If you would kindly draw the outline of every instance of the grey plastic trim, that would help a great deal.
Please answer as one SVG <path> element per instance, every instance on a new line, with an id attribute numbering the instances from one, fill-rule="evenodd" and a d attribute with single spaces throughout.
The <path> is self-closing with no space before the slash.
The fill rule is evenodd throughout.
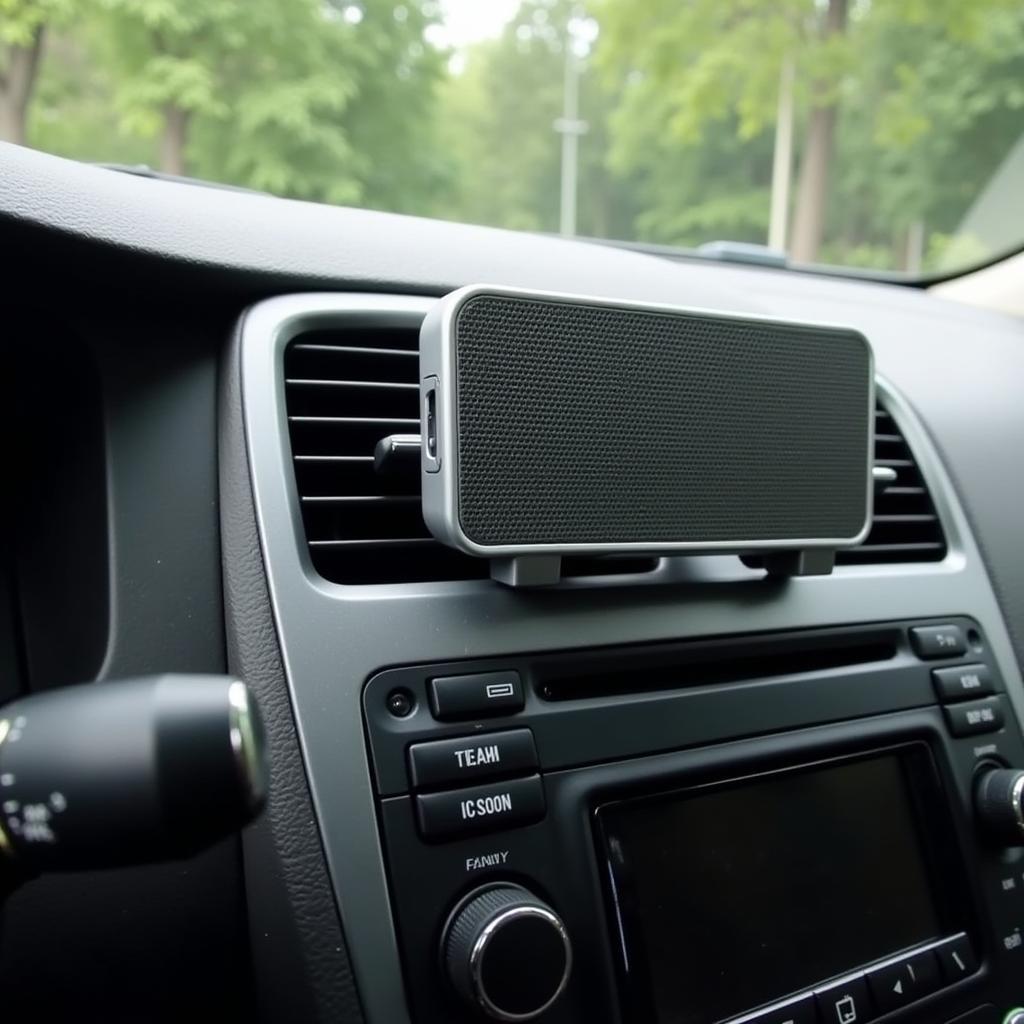
<path id="1" fill-rule="evenodd" d="M 897 955 L 872 965 L 871 971 L 899 964 L 922 953 L 938 949 L 956 940 L 967 940 L 966 932 L 959 932 L 919 946 L 915 946 Z M 768 1018 L 770 1014 L 779 1014 L 779 1020 L 787 1007 L 791 1007 L 803 999 L 807 998 L 807 992 L 794 997 L 785 999 L 755 1012 L 729 1021 L 729 1024 L 755 1024 Z"/>
<path id="2" fill-rule="evenodd" d="M 421 403 L 430 391 L 436 395 L 437 458 L 431 459 L 423 447 L 421 480 L 424 518 L 435 538 L 474 557 L 505 558 L 527 555 L 563 555 L 616 553 L 695 554 L 854 547 L 866 538 L 871 528 L 873 499 L 875 376 L 874 355 L 868 340 L 857 330 L 845 325 L 802 320 L 798 321 L 751 314 L 730 314 L 704 308 L 608 299 L 599 297 L 475 284 L 451 292 L 430 310 L 421 329 L 420 363 Z M 480 295 L 486 295 L 670 314 L 684 313 L 786 326 L 807 326 L 853 333 L 862 342 L 868 357 L 868 424 L 865 469 L 865 516 L 861 528 L 851 537 L 773 540 L 757 539 L 713 542 L 641 543 L 634 542 L 497 545 L 480 545 L 465 534 L 460 521 L 458 495 L 459 472 L 457 435 L 456 354 L 455 320 L 465 303 Z"/>
<path id="3" fill-rule="evenodd" d="M 952 483 L 921 423 L 895 388 L 880 378 L 877 389 L 916 455 L 950 545 L 941 563 L 845 566 L 826 577 L 803 577 L 770 587 L 727 555 L 663 560 L 662 568 L 645 578 L 569 580 L 547 591 L 526 594 L 486 581 L 347 587 L 326 582 L 312 571 L 298 509 L 285 413 L 282 359 L 287 341 L 306 329 L 376 325 L 417 327 L 434 301 L 407 296 L 329 293 L 286 296 L 260 302 L 247 313 L 242 326 L 241 379 L 243 412 L 257 519 L 283 658 L 315 808 L 364 1010 L 370 1024 L 408 1024 L 360 711 L 365 680 L 383 666 L 536 651 L 967 613 L 982 625 L 1019 720 L 1024 712 L 1024 690 L 1000 609 Z"/>

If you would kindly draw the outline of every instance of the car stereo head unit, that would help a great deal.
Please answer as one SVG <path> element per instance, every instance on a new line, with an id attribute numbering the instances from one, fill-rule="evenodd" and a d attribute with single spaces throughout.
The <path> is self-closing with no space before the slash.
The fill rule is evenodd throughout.
<path id="1" fill-rule="evenodd" d="M 785 1005 L 790 1017 L 813 1017 L 814 1004 L 820 1003 L 825 1021 L 865 1018 L 866 978 L 857 976 L 816 994 L 813 987 L 885 958 L 963 931 L 966 922 L 948 898 L 956 890 L 931 851 L 941 850 L 944 838 L 924 809 L 942 807 L 938 779 L 926 747 L 917 746 L 803 766 L 677 792 L 615 802 L 598 808 L 599 831 L 607 863 L 615 930 L 621 941 L 622 982 L 631 1018 L 658 1024 L 712 1024 L 805 990 Z M 926 956 L 912 977 L 897 972 L 892 984 L 902 990 L 934 981 L 939 968 Z M 889 972 L 878 982 L 870 982 L 884 1001 Z"/>
<path id="2" fill-rule="evenodd" d="M 418 1024 L 535 1020 L 557 1024 L 992 1024 L 1024 1002 L 1024 767 L 1024 744 L 984 638 L 973 619 L 956 616 L 931 622 L 893 623 L 387 669 L 366 683 L 364 705 L 386 861 L 411 1017 Z"/>

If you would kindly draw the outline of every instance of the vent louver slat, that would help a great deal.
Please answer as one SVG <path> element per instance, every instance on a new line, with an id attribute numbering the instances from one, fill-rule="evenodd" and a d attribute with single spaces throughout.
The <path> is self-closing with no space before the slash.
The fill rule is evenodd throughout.
<path id="1" fill-rule="evenodd" d="M 418 331 L 401 328 L 349 328 L 304 334 L 286 349 L 284 374 L 293 463 L 310 556 L 317 571 L 329 581 L 351 584 L 460 580 L 486 577 L 488 565 L 437 543 L 428 532 L 421 516 L 418 472 L 381 476 L 374 467 L 376 442 L 391 434 L 418 433 Z M 838 565 L 938 561 L 946 555 L 946 542 L 935 509 L 909 446 L 889 413 L 881 405 L 876 412 L 875 464 L 893 469 L 897 480 L 876 492 L 872 528 L 864 544 L 836 554 Z M 657 567 L 656 558 L 565 559 L 564 574 L 579 576 L 646 573 Z"/>
<path id="2" fill-rule="evenodd" d="M 390 476 L 377 473 L 373 455 L 378 441 L 391 434 L 418 434 L 418 331 L 398 328 L 349 328 L 304 334 L 286 348 L 284 369 L 286 400 L 294 470 L 308 545 L 314 567 L 325 579 L 344 584 L 395 583 L 482 578 L 489 572 L 485 561 L 465 556 L 434 541 L 422 521 L 418 471 Z M 658 564 L 655 558 L 565 559 L 564 575 L 581 576 L 651 572 Z"/>
<path id="3" fill-rule="evenodd" d="M 386 476 L 376 473 L 373 454 L 378 441 L 389 434 L 418 432 L 418 332 L 399 328 L 354 328 L 304 334 L 286 349 L 284 373 L 293 462 L 311 560 L 319 573 L 331 581 L 353 584 L 477 578 L 486 574 L 486 564 L 436 544 L 421 519 L 418 475 Z"/>
<path id="4" fill-rule="evenodd" d="M 875 465 L 891 468 L 896 471 L 896 481 L 875 491 L 872 527 L 864 543 L 855 548 L 837 552 L 837 564 L 866 564 L 939 561 L 946 555 L 946 541 L 932 501 L 911 450 L 891 415 L 880 403 L 875 412 Z"/>

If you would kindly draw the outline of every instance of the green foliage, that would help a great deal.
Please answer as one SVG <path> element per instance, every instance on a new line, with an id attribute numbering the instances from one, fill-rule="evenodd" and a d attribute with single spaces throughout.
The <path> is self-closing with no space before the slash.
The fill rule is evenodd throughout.
<path id="1" fill-rule="evenodd" d="M 870 17 L 855 25 L 851 41 L 861 55 L 857 76 L 845 83 L 838 164 L 830 222 L 830 237 L 848 242 L 850 252 L 870 239 L 894 241 L 916 221 L 926 225 L 925 267 L 937 267 L 962 218 L 1021 134 L 1024 121 L 1024 8 L 1001 0 L 977 0 L 972 4 L 876 4 Z M 977 238 L 957 244 L 961 253 L 972 253 L 974 263 L 989 253 Z M 841 245 L 832 245 L 833 259 L 848 260 Z"/>
<path id="2" fill-rule="evenodd" d="M 823 40 L 819 36 L 820 5 L 811 0 L 749 0 L 745 2 L 654 0 L 598 0 L 595 9 L 604 29 L 599 58 L 603 69 L 612 79 L 626 82 L 634 112 L 657 108 L 665 117 L 656 128 L 685 146 L 703 143 L 709 130 L 731 121 L 740 139 L 753 139 L 774 123 L 779 72 L 786 57 L 796 60 L 798 85 L 803 98 L 813 93 L 818 102 L 834 90 L 853 58 L 843 38 Z"/>
<path id="3" fill-rule="evenodd" d="M 79 9 L 55 45 L 68 60 L 46 62 L 32 119 L 33 142 L 53 151 L 93 159 L 159 163 L 175 115 L 183 122 L 180 160 L 188 174 L 299 198 L 413 209 L 432 197 L 443 174 L 424 175 L 417 155 L 429 151 L 433 94 L 444 69 L 443 56 L 424 42 L 424 31 L 432 18 L 430 4 L 364 0 L 358 4 L 299 0 L 98 0 Z"/>
<path id="4" fill-rule="evenodd" d="M 609 155 L 610 164 L 620 177 L 630 180 L 641 202 L 633 227 L 637 237 L 654 242 L 692 247 L 713 239 L 725 238 L 740 241 L 763 242 L 766 237 L 769 205 L 768 194 L 772 153 L 770 132 L 763 131 L 752 137 L 745 135 L 736 114 L 725 113 L 714 131 L 707 132 L 702 142 L 684 143 L 658 129 L 672 118 L 672 97 L 652 90 L 638 74 L 628 79 L 618 106 L 611 115 L 611 135 L 615 141 Z"/>
<path id="5" fill-rule="evenodd" d="M 361 204 L 371 208 L 412 213 L 423 212 L 449 181 L 450 165 L 438 148 L 435 127 L 438 89 L 445 74 L 445 55 L 425 42 L 424 34 L 435 19 L 436 12 L 430 4 L 376 2 L 363 4 L 364 18 L 359 25 L 361 53 L 367 65 L 359 78 L 358 90 L 344 113 L 343 124 L 354 156 L 361 189 Z"/>
<path id="6" fill-rule="evenodd" d="M 813 0 L 691 0 L 597 0 L 603 30 L 598 62 L 608 79 L 622 84 L 620 101 L 613 115 L 612 167 L 643 182 L 644 209 L 635 226 L 644 237 L 688 243 L 717 236 L 764 241 L 771 159 L 757 161 L 771 144 L 781 65 L 786 56 L 795 58 L 798 124 L 804 124 L 810 105 L 838 104 L 838 155 L 830 181 L 826 242 L 819 259 L 862 266 L 899 266 L 906 257 L 906 238 L 913 225 L 923 223 L 927 232 L 926 265 L 936 265 L 948 237 L 1024 128 L 1024 9 L 1010 0 L 863 0 L 851 3 L 847 32 L 824 39 L 820 26 L 824 5 Z M 969 251 L 980 252 L 976 238 Z"/>
<path id="7" fill-rule="evenodd" d="M 428 40 L 441 8 L 434 0 L 0 0 L 0 99 L 12 55 L 26 52 L 43 33 L 43 60 L 30 105 L 29 142 L 47 150 L 89 160 L 159 163 L 175 159 L 191 175 L 292 196 L 539 231 L 558 230 L 562 140 L 553 125 L 561 115 L 569 28 L 584 12 L 600 24 L 595 44 L 580 61 L 580 114 L 589 127 L 579 140 L 578 233 L 690 246 L 716 238 L 761 242 L 766 238 L 780 68 L 787 59 L 795 65 L 796 148 L 791 196 L 812 107 L 835 104 L 838 113 L 821 259 L 858 266 L 899 267 L 910 261 L 908 241 L 920 237 L 925 268 L 985 257 L 993 244 L 965 215 L 1024 130 L 1024 9 L 1017 0 L 849 0 L 846 31 L 824 34 L 825 0 L 525 0 L 499 37 L 469 47 L 461 68 Z"/>
<path id="8" fill-rule="evenodd" d="M 81 5 L 80 0 L 0 0 L 0 44 L 22 47 L 29 46 L 35 33 L 40 27 L 66 23 Z"/>
<path id="9" fill-rule="evenodd" d="M 315 0 L 203 0 L 102 0 L 109 26 L 105 64 L 117 70 L 115 101 L 124 134 L 154 137 L 165 131 L 172 111 L 185 118 L 189 129 L 182 161 L 190 173 L 284 194 L 339 202 L 359 200 L 360 190 L 354 154 L 339 123 L 358 87 L 360 56 L 358 29 Z"/>
<path id="10" fill-rule="evenodd" d="M 114 107 L 115 82 L 108 69 L 97 68 L 92 60 L 93 49 L 86 36 L 86 27 L 81 25 L 76 33 L 50 37 L 42 73 L 31 110 L 29 133 L 32 144 L 49 152 L 88 161 L 101 162 L 156 164 L 156 151 L 152 140 L 120 131 L 120 119 Z"/>
<path id="11" fill-rule="evenodd" d="M 442 149 L 452 162 L 452 186 L 430 209 L 436 215 L 515 229 L 554 232 L 559 227 L 561 137 L 554 128 L 563 111 L 563 88 L 570 20 L 577 14 L 578 5 L 566 0 L 526 0 L 498 39 L 481 43 L 470 52 L 464 72 L 447 80 L 440 94 L 440 136 Z M 632 194 L 628 184 L 615 179 L 604 162 L 609 143 L 609 113 L 615 98 L 582 55 L 577 57 L 581 74 L 578 112 L 588 127 L 579 140 L 577 231 L 584 236 L 627 237 L 632 234 Z"/>

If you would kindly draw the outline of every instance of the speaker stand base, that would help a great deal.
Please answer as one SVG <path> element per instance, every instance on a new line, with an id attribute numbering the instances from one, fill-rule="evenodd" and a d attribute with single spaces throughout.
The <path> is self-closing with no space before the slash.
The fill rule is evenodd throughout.
<path id="1" fill-rule="evenodd" d="M 810 549 L 808 550 L 782 551 L 764 556 L 763 565 L 769 576 L 776 577 L 830 575 L 835 565 L 835 551 L 831 549 Z"/>
<path id="2" fill-rule="evenodd" d="M 509 587 L 538 587 L 555 585 L 561 581 L 561 557 L 557 555 L 524 555 L 506 558 L 492 559 L 490 563 L 490 574 L 492 579 Z"/>

